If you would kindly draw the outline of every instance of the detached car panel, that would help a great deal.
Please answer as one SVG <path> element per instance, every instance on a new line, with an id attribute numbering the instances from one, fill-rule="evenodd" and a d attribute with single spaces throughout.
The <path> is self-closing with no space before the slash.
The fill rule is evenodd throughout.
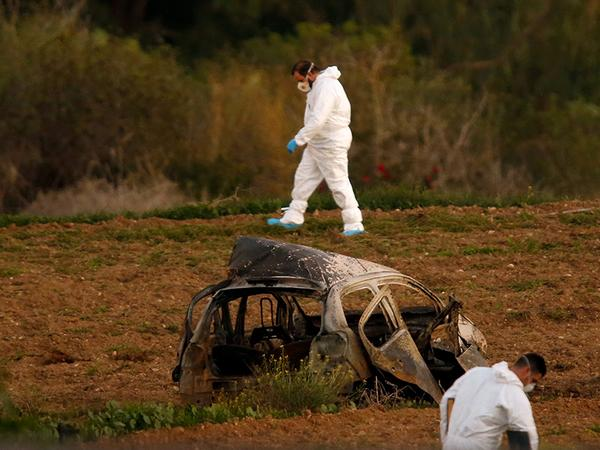
<path id="1" fill-rule="evenodd" d="M 461 303 L 453 298 L 443 301 L 419 282 L 391 268 L 367 261 L 303 246 L 258 238 L 242 237 L 235 244 L 230 261 L 228 278 L 201 291 L 192 298 L 186 314 L 173 380 L 179 384 L 180 393 L 189 401 L 209 404 L 217 391 L 236 391 L 242 387 L 244 380 L 253 378 L 253 369 L 265 356 L 285 354 L 293 366 L 308 357 L 326 369 L 344 365 L 353 375 L 353 382 L 369 381 L 378 376 L 390 385 L 409 388 L 439 401 L 443 391 L 468 368 L 485 364 L 485 338 L 472 322 L 460 313 Z"/>

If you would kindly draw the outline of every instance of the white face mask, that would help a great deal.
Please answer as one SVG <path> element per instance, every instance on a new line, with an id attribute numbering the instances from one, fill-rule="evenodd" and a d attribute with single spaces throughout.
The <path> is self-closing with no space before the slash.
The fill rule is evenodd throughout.
<path id="1" fill-rule="evenodd" d="M 533 391 L 536 385 L 536 383 L 532 382 L 529 383 L 523 386 L 523 390 L 525 393 L 529 393 Z M 530 372 L 532 371 L 530 363 L 528 359 L 524 354 L 523 357 L 525 360 L 529 368 Z"/>
<path id="2" fill-rule="evenodd" d="M 302 92 L 307 93 L 311 90 L 312 87 L 310 82 L 308 78 L 308 76 L 315 65 L 312 62 L 309 68 L 303 81 L 299 81 L 297 84 L 297 88 Z"/>
<path id="3" fill-rule="evenodd" d="M 297 88 L 301 91 L 305 93 L 308 93 L 311 89 L 308 79 L 304 79 L 306 80 L 300 81 L 297 84 Z"/>

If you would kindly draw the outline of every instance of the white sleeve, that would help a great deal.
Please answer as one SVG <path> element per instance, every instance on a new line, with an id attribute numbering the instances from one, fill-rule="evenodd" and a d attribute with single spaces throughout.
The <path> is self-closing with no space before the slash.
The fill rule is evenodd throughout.
<path id="1" fill-rule="evenodd" d="M 446 437 L 449 423 L 448 422 L 448 399 L 455 399 L 457 393 L 460 387 L 467 375 L 466 373 L 456 380 L 453 384 L 444 394 L 440 403 L 440 439 L 443 444 Z"/>
<path id="2" fill-rule="evenodd" d="M 510 394 L 512 398 L 507 409 L 508 413 L 508 430 L 513 431 L 522 431 L 528 433 L 531 447 L 532 450 L 537 450 L 539 441 L 536 427 L 530 403 L 525 393 L 520 390 Z"/>
<path id="3" fill-rule="evenodd" d="M 295 139 L 298 145 L 303 145 L 309 142 L 321 129 L 335 107 L 337 96 L 334 83 L 325 83 L 324 85 L 319 87 L 320 91 L 316 93 L 315 103 L 305 123 L 305 126 L 296 134 Z"/>
<path id="4" fill-rule="evenodd" d="M 440 403 L 440 440 L 443 444 L 445 440 L 447 433 L 448 426 L 447 407 L 449 397 L 444 394 Z"/>

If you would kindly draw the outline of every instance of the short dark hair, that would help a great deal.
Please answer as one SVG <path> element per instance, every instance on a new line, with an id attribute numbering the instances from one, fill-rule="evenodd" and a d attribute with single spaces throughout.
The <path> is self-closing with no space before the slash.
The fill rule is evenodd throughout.
<path id="1" fill-rule="evenodd" d="M 534 352 L 526 353 L 518 358 L 514 365 L 518 367 L 525 367 L 530 366 L 532 371 L 538 373 L 543 377 L 545 376 L 547 371 L 545 359 L 539 354 Z"/>
<path id="2" fill-rule="evenodd" d="M 291 75 L 295 75 L 293 74 L 297 72 L 301 75 L 306 76 L 310 70 L 311 73 L 315 72 L 322 70 L 318 66 L 312 62 L 308 60 L 301 60 L 292 65 Z M 312 65 L 312 70 L 311 68 Z"/>

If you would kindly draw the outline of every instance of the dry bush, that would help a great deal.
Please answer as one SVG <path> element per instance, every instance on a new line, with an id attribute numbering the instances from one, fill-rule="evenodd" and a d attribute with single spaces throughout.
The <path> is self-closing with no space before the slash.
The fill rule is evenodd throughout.
<path id="1" fill-rule="evenodd" d="M 184 162 L 189 167 L 196 167 L 196 182 L 203 188 L 202 197 L 231 194 L 241 188 L 252 194 L 273 195 L 287 195 L 298 155 L 289 156 L 284 146 L 301 125 L 303 99 L 294 88 L 293 83 L 282 82 L 274 76 L 277 72 L 229 61 L 224 65 L 208 65 L 202 68 L 202 75 L 207 81 L 207 97 L 203 107 L 202 145 L 174 164 Z M 177 173 L 184 172 L 185 168 L 178 166 Z"/>
<path id="2" fill-rule="evenodd" d="M 152 52 L 143 51 L 135 40 L 112 37 L 101 30 L 91 29 L 81 21 L 77 10 L 43 11 L 21 17 L 0 18 L 0 106 L 3 116 L 0 126 L 0 158 L 3 175 L 0 179 L 0 207 L 11 210 L 33 200 L 38 192 L 68 188 L 84 178 L 104 178 L 114 182 L 142 169 L 149 164 L 162 171 L 172 160 L 192 151 L 198 143 L 198 113 L 203 95 L 193 80 L 177 62 L 172 51 L 160 48 Z"/>
<path id="3" fill-rule="evenodd" d="M 22 211 L 28 214 L 41 215 L 74 215 L 82 213 L 134 211 L 141 212 L 153 209 L 170 207 L 183 204 L 190 201 L 181 191 L 176 184 L 162 176 L 157 176 L 142 184 L 141 185 L 136 177 L 131 177 L 115 185 L 104 179 L 96 179 L 86 178 L 79 181 L 75 184 L 59 191 L 40 192 L 32 203 Z"/>

